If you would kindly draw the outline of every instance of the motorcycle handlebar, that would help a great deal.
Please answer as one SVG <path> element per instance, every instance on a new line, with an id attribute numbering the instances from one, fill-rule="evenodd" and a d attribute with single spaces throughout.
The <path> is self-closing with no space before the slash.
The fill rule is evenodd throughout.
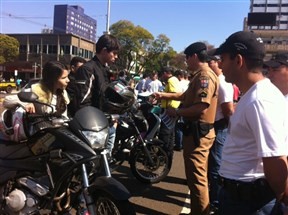
<path id="1" fill-rule="evenodd" d="M 56 113 L 48 113 L 40 114 L 34 113 L 31 113 L 27 114 L 28 121 L 29 120 L 31 120 L 44 118 L 48 119 L 46 118 L 55 117 L 60 118 L 62 117 L 58 117 L 54 114 Z"/>
<path id="2" fill-rule="evenodd" d="M 111 114 L 105 113 L 106 118 L 110 121 L 117 121 L 121 116 L 122 115 L 116 114 Z"/>
<path id="3" fill-rule="evenodd" d="M 31 113 L 27 115 L 27 118 L 32 120 L 35 119 L 40 118 L 44 118 L 51 116 L 50 115 L 50 113 L 49 116 L 48 115 L 48 114 L 44 114 L 46 115 L 42 114 Z"/>

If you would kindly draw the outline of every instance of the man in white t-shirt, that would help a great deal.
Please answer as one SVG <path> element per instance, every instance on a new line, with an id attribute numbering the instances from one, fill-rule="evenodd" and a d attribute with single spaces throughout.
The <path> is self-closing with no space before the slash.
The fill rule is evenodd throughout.
<path id="1" fill-rule="evenodd" d="M 161 82 L 162 81 L 159 81 L 157 72 L 152 72 L 150 75 L 151 82 L 147 80 L 145 86 L 146 84 L 146 89 L 147 91 L 152 93 L 154 92 L 158 92 L 163 90 L 163 86 Z"/>
<path id="2" fill-rule="evenodd" d="M 228 130 L 228 124 L 230 116 L 233 114 L 234 110 L 233 100 L 233 96 L 234 90 L 232 84 L 225 81 L 225 77 L 223 74 L 222 69 L 218 68 L 221 66 L 221 60 L 219 56 L 210 56 L 210 60 L 208 62 L 209 66 L 219 78 L 219 85 L 217 105 L 214 127 L 216 136 L 213 145 L 210 149 L 208 164 L 209 193 L 211 210 L 217 213 L 219 205 L 219 194 L 221 186 L 219 185 L 218 180 L 219 176 L 218 172 L 220 167 L 221 160 L 223 147 L 225 142 Z"/>
<path id="3" fill-rule="evenodd" d="M 268 67 L 269 67 L 269 72 L 267 76 L 275 86 L 277 86 L 281 92 L 282 92 L 286 99 L 288 106 L 288 52 L 282 52 L 284 53 L 279 53 L 272 57 L 272 58 L 270 61 L 264 62 L 264 65 Z"/>
<path id="4" fill-rule="evenodd" d="M 244 31 L 240 31 L 235 33 L 228 37 L 224 43 L 216 50 L 215 55 L 221 55 L 221 66 L 227 82 L 235 83 L 239 88 L 243 94 L 234 113 L 230 118 L 230 122 L 228 128 L 228 134 L 223 148 L 221 164 L 219 172 L 221 179 L 222 187 L 220 195 L 220 214 L 225 215 L 229 215 L 233 214 L 244 215 L 250 214 L 257 215 L 269 215 L 280 204 L 276 204 L 276 201 L 288 206 L 288 186 L 287 177 L 288 173 L 287 158 L 288 153 L 287 140 L 287 125 L 286 120 L 287 110 L 285 106 L 285 100 L 281 92 L 262 74 L 263 59 L 265 55 L 265 50 L 263 41 L 252 32 Z"/>

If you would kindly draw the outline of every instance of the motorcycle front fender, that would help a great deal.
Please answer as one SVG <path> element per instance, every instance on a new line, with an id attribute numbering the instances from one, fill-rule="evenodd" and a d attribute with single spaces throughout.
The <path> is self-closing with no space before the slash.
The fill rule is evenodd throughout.
<path id="1" fill-rule="evenodd" d="M 130 192 L 127 189 L 124 185 L 115 179 L 111 177 L 100 176 L 102 177 L 97 177 L 95 181 L 90 185 L 88 189 L 90 194 L 97 194 L 97 191 L 103 191 L 107 193 L 117 200 L 128 200 L 131 196 Z"/>

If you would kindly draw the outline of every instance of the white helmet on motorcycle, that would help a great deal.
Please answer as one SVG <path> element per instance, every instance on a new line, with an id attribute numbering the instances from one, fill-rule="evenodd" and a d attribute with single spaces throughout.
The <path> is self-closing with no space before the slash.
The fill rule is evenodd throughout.
<path id="1" fill-rule="evenodd" d="M 127 110 L 131 108 L 135 101 L 135 95 L 133 91 L 122 83 L 120 82 L 115 81 L 111 83 L 110 83 L 105 90 L 103 97 L 102 110 L 105 112 L 112 114 L 122 114 L 126 112 Z"/>
<path id="2" fill-rule="evenodd" d="M 19 107 L 14 111 L 7 109 L 5 109 L 2 113 L 0 119 L 0 139 L 10 141 L 19 142 L 23 140 L 27 139 L 24 128 L 24 120 L 23 122 L 25 111 L 23 108 Z"/>

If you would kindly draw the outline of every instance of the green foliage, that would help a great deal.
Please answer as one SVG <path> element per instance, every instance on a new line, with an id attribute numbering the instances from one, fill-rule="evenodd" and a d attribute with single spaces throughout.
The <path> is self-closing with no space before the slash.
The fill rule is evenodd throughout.
<path id="1" fill-rule="evenodd" d="M 169 46 L 170 40 L 166 35 L 162 34 L 160 34 L 153 42 L 146 57 L 144 62 L 143 63 L 145 69 L 150 71 L 157 70 L 155 71 L 160 71 L 163 67 L 168 65 L 170 64 L 170 60 L 174 58 L 175 57 L 177 53 L 173 49 L 173 48 Z"/>
<path id="2" fill-rule="evenodd" d="M 177 54 L 174 58 L 171 59 L 169 63 L 171 64 L 169 65 L 179 69 L 187 70 L 187 66 L 185 56 L 183 53 L 181 53 Z"/>
<path id="3" fill-rule="evenodd" d="M 145 47 L 154 39 L 152 34 L 145 29 L 139 26 L 135 26 L 132 22 L 125 20 L 121 20 L 111 26 L 110 29 L 111 34 L 117 37 L 122 46 L 121 50 L 119 54 L 119 58 L 117 61 L 117 66 L 119 70 L 126 69 L 131 70 L 132 64 L 137 58 L 138 53 L 146 52 L 144 51 Z"/>
<path id="4" fill-rule="evenodd" d="M 0 34 L 0 64 L 2 64 L 6 62 L 10 62 L 15 60 L 14 59 L 19 55 L 19 44 L 18 40 L 13 37 L 7 36 L 9 35 Z"/>
<path id="5" fill-rule="evenodd" d="M 115 65 L 118 70 L 126 69 L 129 71 L 134 71 L 138 73 L 148 70 L 151 71 L 157 71 L 161 70 L 164 66 L 168 65 L 170 61 L 178 55 L 169 44 L 170 40 L 166 35 L 160 34 L 155 40 L 151 33 L 147 30 L 139 26 L 135 26 L 132 22 L 125 20 L 121 20 L 111 25 L 110 30 L 111 34 L 117 37 L 120 42 L 122 47 L 118 57 L 119 57 Z"/>

